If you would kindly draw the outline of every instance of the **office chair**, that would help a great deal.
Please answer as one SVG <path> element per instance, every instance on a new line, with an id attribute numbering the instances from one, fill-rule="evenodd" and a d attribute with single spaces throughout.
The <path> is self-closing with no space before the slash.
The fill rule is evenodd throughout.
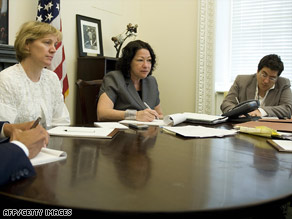
<path id="1" fill-rule="evenodd" d="M 97 100 L 98 95 L 102 82 L 102 80 L 95 80 L 85 81 L 81 79 L 76 80 L 76 84 L 78 87 L 78 91 L 79 99 L 77 99 L 77 104 L 80 105 L 81 119 L 82 124 L 89 124 L 97 121 L 97 109 L 96 111 L 97 104 L 98 98 Z"/>

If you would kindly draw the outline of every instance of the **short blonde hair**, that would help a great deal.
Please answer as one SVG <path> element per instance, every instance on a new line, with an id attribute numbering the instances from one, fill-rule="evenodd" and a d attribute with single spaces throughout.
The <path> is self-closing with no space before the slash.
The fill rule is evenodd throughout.
<path id="1" fill-rule="evenodd" d="M 14 47 L 16 51 L 16 57 L 20 62 L 24 59 L 29 55 L 29 51 L 27 51 L 26 47 L 25 47 L 27 43 L 32 42 L 35 40 L 42 38 L 49 34 L 56 35 L 59 43 L 62 39 L 62 33 L 57 29 L 51 25 L 47 23 L 36 21 L 30 21 L 23 24 L 22 25 L 16 35 L 16 38 L 14 43 Z"/>

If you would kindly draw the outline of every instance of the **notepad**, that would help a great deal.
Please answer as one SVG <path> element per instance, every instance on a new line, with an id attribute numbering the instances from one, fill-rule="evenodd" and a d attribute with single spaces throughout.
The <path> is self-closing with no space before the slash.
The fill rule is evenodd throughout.
<path id="1" fill-rule="evenodd" d="M 49 135 L 60 136 L 78 137 L 97 138 L 112 138 L 118 131 L 118 129 L 110 128 L 104 128 L 92 127 L 94 128 L 88 127 L 71 127 L 63 126 L 59 126 L 48 130 Z"/>
<path id="2" fill-rule="evenodd" d="M 67 158 L 67 153 L 63 151 L 52 149 L 46 148 L 42 148 L 42 149 L 39 154 L 35 157 L 31 159 L 30 160 L 33 166 L 35 166 L 49 163 L 58 161 L 63 160 Z"/>
<path id="3" fill-rule="evenodd" d="M 279 151 L 282 152 L 292 152 L 292 141 L 290 140 L 282 140 L 268 139 L 267 142 L 269 143 Z"/>

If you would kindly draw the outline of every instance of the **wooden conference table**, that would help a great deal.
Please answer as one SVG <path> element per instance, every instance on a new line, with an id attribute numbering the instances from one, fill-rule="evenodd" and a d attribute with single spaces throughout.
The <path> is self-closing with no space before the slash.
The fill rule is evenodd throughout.
<path id="1" fill-rule="evenodd" d="M 266 142 L 266 138 L 242 134 L 221 138 L 189 139 L 164 133 L 159 127 L 151 127 L 145 131 L 137 131 L 132 129 L 121 131 L 112 139 L 89 139 L 61 137 L 51 137 L 49 147 L 65 151 L 69 154 L 66 160 L 36 167 L 37 176 L 32 178 L 9 184 L 0 188 L 0 199 L 7 199 L 5 203 L 12 208 L 36 207 L 51 208 L 71 208 L 73 213 L 112 214 L 116 213 L 134 215 L 141 213 L 148 215 L 156 214 L 165 215 L 169 214 L 176 215 L 184 214 L 191 215 L 212 216 L 221 214 L 227 216 L 246 215 L 269 209 L 275 205 L 286 203 L 292 196 L 292 153 L 281 153 L 277 151 Z M 216 125 L 220 128 L 232 128 L 231 124 Z"/>

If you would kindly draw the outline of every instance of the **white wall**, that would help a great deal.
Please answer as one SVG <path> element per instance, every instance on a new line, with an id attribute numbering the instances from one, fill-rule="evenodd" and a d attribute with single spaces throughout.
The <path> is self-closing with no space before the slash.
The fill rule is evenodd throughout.
<path id="1" fill-rule="evenodd" d="M 156 70 L 153 75 L 157 78 L 159 86 L 161 102 L 164 114 L 187 111 L 194 111 L 195 107 L 195 74 L 196 70 L 197 12 L 197 0 L 87 0 L 61 0 L 61 15 L 63 27 L 63 36 L 65 48 L 66 61 L 66 65 L 69 82 L 69 95 L 66 99 L 66 104 L 69 110 L 72 121 L 74 121 L 76 88 L 75 82 L 77 65 L 78 49 L 76 27 L 76 14 L 90 17 L 100 19 L 102 24 L 103 46 L 105 56 L 115 57 L 116 51 L 110 38 L 119 34 L 125 30 L 127 23 L 138 24 L 138 39 L 144 40 L 151 44 L 158 58 L 158 65 Z M 9 44 L 13 45 L 15 35 L 20 25 L 24 22 L 30 20 L 35 20 L 38 0 L 9 0 Z"/>
<path id="2" fill-rule="evenodd" d="M 160 97 L 164 115 L 180 112 L 194 112 L 195 108 L 195 86 L 196 60 L 197 30 L 197 0 L 141 0 L 141 16 L 142 18 L 140 32 L 144 40 L 149 42 L 153 47 L 158 57 L 158 65 L 156 71 L 152 74 L 157 78 L 160 91 Z"/>

